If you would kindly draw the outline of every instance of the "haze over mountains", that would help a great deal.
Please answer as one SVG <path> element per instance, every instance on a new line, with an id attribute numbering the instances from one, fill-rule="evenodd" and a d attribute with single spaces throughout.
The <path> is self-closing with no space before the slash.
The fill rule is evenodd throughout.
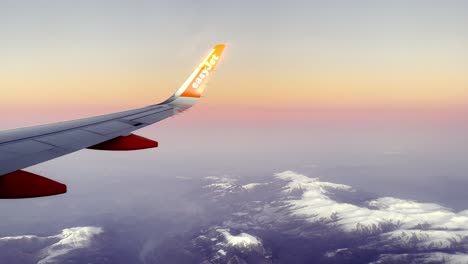
<path id="1" fill-rule="evenodd" d="M 119 220 L 104 223 L 100 226 L 72 227 L 46 235 L 28 235 L 4 237 L 0 238 L 1 263 L 37 263 L 125 263 L 217 263 L 308 263 L 312 260 L 316 263 L 464 263 L 468 260 L 468 213 L 464 211 L 457 212 L 434 203 L 425 203 L 393 197 L 377 197 L 358 191 L 347 185 L 332 183 L 291 171 L 286 171 L 269 176 L 261 176 L 248 179 L 224 175 L 207 177 L 200 179 L 181 178 L 173 180 L 179 185 L 192 186 L 182 197 L 199 205 L 201 210 L 184 214 L 183 228 L 172 228 L 166 223 L 171 232 L 161 233 L 163 237 L 150 235 L 154 230 L 152 225 L 147 222 L 137 227 L 131 222 L 126 223 Z M 122 234 L 131 234 L 124 243 Z M 166 211 L 168 217 L 175 212 Z M 164 228 L 164 223 L 160 223 L 160 228 Z"/>

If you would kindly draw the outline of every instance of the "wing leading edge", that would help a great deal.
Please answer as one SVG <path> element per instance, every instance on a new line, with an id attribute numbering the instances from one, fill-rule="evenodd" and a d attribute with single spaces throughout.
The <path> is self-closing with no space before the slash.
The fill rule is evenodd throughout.
<path id="1" fill-rule="evenodd" d="M 213 47 L 208 56 L 204 59 L 175 93 L 169 98 L 161 103 L 141 108 L 94 117 L 45 125 L 1 131 L 0 136 L 0 198 L 15 198 L 34 197 L 55 194 L 47 191 L 42 195 L 36 190 L 32 196 L 20 189 L 24 178 L 31 182 L 36 182 L 29 179 L 33 176 L 24 177 L 24 173 L 21 169 L 86 148 L 105 150 L 130 150 L 157 147 L 157 142 L 131 134 L 131 132 L 155 123 L 186 110 L 194 105 L 200 98 L 208 80 L 212 75 L 218 64 L 224 49 L 225 44 L 220 44 Z M 28 189 L 48 189 L 42 183 Z M 2 190 L 9 190 L 7 195 L 2 195 Z M 63 188 L 56 194 L 65 192 Z M 19 192 L 11 191 L 17 188 Z M 14 177 L 18 175 L 22 177 Z"/>

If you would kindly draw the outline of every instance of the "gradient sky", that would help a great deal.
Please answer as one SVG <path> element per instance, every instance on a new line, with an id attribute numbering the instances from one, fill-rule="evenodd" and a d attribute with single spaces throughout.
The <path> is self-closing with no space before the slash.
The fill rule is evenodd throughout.
<path id="1" fill-rule="evenodd" d="M 227 50 L 199 105 L 181 115 L 136 132 L 160 142 L 159 149 L 127 153 L 105 153 L 86 150 L 35 166 L 29 170 L 69 184 L 70 200 L 86 195 L 86 190 L 96 188 L 96 198 L 111 199 L 119 195 L 120 178 L 152 191 L 146 177 L 156 186 L 161 177 L 223 175 L 271 174 L 278 171 L 295 170 L 380 194 L 448 204 L 466 210 L 468 127 L 468 3 L 464 1 L 375 1 L 184 1 L 178 0 L 156 1 L 38 1 L 0 0 L 0 109 L 2 116 L 1 129 L 58 121 L 138 107 L 163 101 L 177 89 L 214 44 L 228 43 Z M 114 193 L 108 198 L 100 193 Z M 27 208 L 29 201 L 20 202 Z"/>
<path id="2" fill-rule="evenodd" d="M 8 112 L 19 109 L 32 120 L 46 112 L 52 115 L 49 121 L 106 112 L 150 104 L 164 99 L 180 85 L 213 44 L 223 42 L 229 45 L 223 63 L 207 89 L 207 99 L 200 108 L 224 110 L 271 109 L 282 110 L 398 108 L 405 109 L 445 109 L 465 107 L 468 97 L 468 33 L 466 29 L 468 6 L 464 1 L 178 1 L 0 1 L 0 86 L 2 91 L 0 108 Z"/>

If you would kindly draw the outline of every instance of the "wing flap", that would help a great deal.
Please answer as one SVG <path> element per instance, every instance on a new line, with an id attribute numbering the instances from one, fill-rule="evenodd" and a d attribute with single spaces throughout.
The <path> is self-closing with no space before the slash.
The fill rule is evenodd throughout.
<path id="1" fill-rule="evenodd" d="M 6 151 L 0 151 L 0 161 L 4 161 L 12 159 L 20 155 L 20 154 L 10 152 Z"/>
<path id="2" fill-rule="evenodd" d="M 125 123 L 118 121 L 109 121 L 111 122 L 106 122 L 104 123 L 91 126 L 88 126 L 82 129 L 102 135 L 106 135 L 128 129 L 133 128 L 133 125 L 126 123 Z"/>
<path id="3" fill-rule="evenodd" d="M 162 111 L 155 114 L 153 114 L 149 115 L 134 119 L 132 119 L 132 121 L 140 123 L 151 124 L 155 123 L 159 121 L 174 115 L 174 110 L 172 109 L 167 109 L 169 110 Z"/>
<path id="4" fill-rule="evenodd" d="M 158 106 L 160 107 L 155 107 L 155 109 L 153 110 L 147 111 L 137 114 L 128 116 L 123 118 L 125 120 L 132 120 L 149 115 L 164 111 L 169 109 L 168 108 L 167 106 Z"/>
<path id="5" fill-rule="evenodd" d="M 50 160 L 73 152 L 77 150 L 55 147 L 54 148 L 47 150 L 35 153 L 31 153 L 22 155 L 16 154 L 15 156 L 5 159 L 0 162 L 1 166 L 0 167 L 0 176 L 8 173 L 13 172 L 18 170 L 18 168 L 23 168 L 49 160 Z"/>
<path id="6" fill-rule="evenodd" d="M 53 148 L 53 146 L 33 140 L 24 140 L 26 141 L 22 141 L 1 145 L 0 148 L 0 152 L 6 152 L 20 154 L 36 153 L 39 152 L 49 149 Z"/>
<path id="7" fill-rule="evenodd" d="M 103 137 L 94 133 L 78 129 L 79 130 L 73 130 L 54 134 L 43 137 L 40 137 L 35 140 L 52 145 L 58 147 L 68 146 L 85 142 L 98 142 L 103 139 Z"/>

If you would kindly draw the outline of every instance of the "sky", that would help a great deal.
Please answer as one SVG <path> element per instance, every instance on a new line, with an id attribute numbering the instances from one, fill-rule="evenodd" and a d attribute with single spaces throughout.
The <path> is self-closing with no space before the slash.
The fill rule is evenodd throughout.
<path id="1" fill-rule="evenodd" d="M 1 66 L 2 108 L 53 112 L 57 109 L 66 110 L 66 114 L 79 115 L 78 111 L 91 111 L 100 112 L 149 104 L 162 100 L 175 90 L 214 44 L 226 42 L 229 46 L 223 64 L 212 83 L 204 106 L 225 109 L 253 108 L 290 110 L 295 109 L 366 109 L 373 108 L 448 109 L 464 107 L 468 98 L 467 77 L 468 62 L 467 4 L 461 1 L 304 1 L 176 1 L 16 1 L 0 1 Z"/>
<path id="2" fill-rule="evenodd" d="M 453 185 L 441 185 L 449 177 L 453 183 L 463 182 L 466 159 L 466 119 L 468 96 L 468 58 L 467 3 L 463 1 L 227 1 L 16 1 L 0 0 L 0 109 L 3 113 L 0 128 L 4 129 L 60 121 L 144 106 L 163 101 L 175 91 L 215 44 L 224 43 L 228 45 L 223 58 L 200 103 L 188 112 L 137 132 L 159 141 L 158 158 L 166 162 L 164 171 L 189 173 L 189 168 L 180 168 L 174 162 L 183 153 L 200 174 L 207 172 L 249 173 L 254 170 L 267 170 L 271 173 L 288 169 L 324 176 L 357 187 L 385 193 L 397 190 L 412 198 L 428 198 L 427 188 L 450 196 Z M 85 152 L 37 166 L 34 170 L 60 175 L 72 164 L 78 164 L 96 154 Z M 116 155 L 103 155 L 99 158 L 111 163 Z M 434 181 L 431 187 L 421 187 L 421 181 Z M 148 168 L 156 169 L 155 164 L 147 164 Z M 445 198 L 453 202 L 458 196 Z M 143 153 L 132 160 L 142 159 Z"/>

